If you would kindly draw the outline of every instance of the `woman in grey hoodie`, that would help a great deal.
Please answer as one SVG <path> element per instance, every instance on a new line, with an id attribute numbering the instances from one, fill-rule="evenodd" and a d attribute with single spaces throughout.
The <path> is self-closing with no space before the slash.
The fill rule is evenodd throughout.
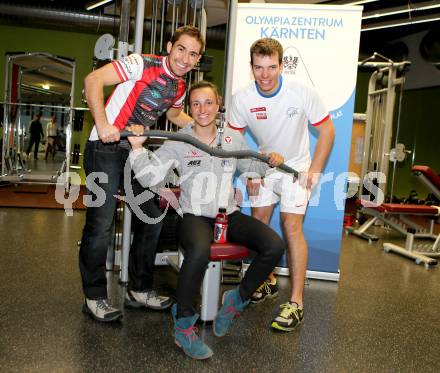
<path id="1" fill-rule="evenodd" d="M 213 228 L 216 215 L 221 207 L 226 209 L 229 224 L 227 234 L 228 241 L 243 245 L 257 253 L 238 288 L 224 292 L 223 303 L 214 322 L 213 329 L 215 335 L 221 337 L 225 335 L 234 319 L 248 304 L 252 294 L 277 264 L 285 249 L 285 243 L 271 228 L 252 217 L 241 213 L 234 198 L 233 178 L 237 168 L 242 172 L 256 172 L 263 176 L 269 167 L 266 163 L 248 159 L 220 158 L 210 155 L 187 143 L 167 140 L 154 154 L 143 148 L 144 137 L 128 137 L 132 147 L 130 160 L 138 181 L 145 187 L 151 187 L 161 182 L 171 168 L 176 168 L 181 178 L 179 203 L 183 214 L 178 230 L 180 244 L 184 251 L 184 260 L 180 270 L 176 297 L 178 302 L 171 308 L 174 321 L 175 342 L 189 356 L 196 359 L 205 359 L 212 356 L 212 350 L 200 339 L 194 326 L 199 316 L 194 309 L 194 302 L 201 285 L 206 267 L 209 261 L 210 247 L 213 240 Z M 225 128 L 224 133 L 217 131 L 216 118 L 219 107 L 219 99 L 216 87 L 209 82 L 201 81 L 191 87 L 189 94 L 190 111 L 194 121 L 194 125 L 186 127 L 179 132 L 193 136 L 208 146 L 216 146 L 220 143 L 223 150 L 245 150 L 249 149 L 241 133 L 230 128 Z M 282 163 L 284 159 L 276 153 L 270 153 L 269 164 L 274 167 Z"/>

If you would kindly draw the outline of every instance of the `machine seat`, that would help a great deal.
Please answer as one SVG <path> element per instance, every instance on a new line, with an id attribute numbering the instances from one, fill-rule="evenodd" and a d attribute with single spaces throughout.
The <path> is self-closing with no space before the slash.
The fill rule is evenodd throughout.
<path id="1" fill-rule="evenodd" d="M 241 260 L 249 256 L 249 249 L 246 247 L 238 244 L 230 243 L 225 243 L 221 244 L 217 243 L 211 243 L 211 252 L 209 258 L 211 261 L 234 260 Z"/>
<path id="2" fill-rule="evenodd" d="M 420 173 L 422 174 L 435 186 L 440 190 L 440 176 L 436 174 L 434 170 L 431 168 L 427 166 L 416 165 L 412 167 L 412 172 L 418 174 L 416 173 Z"/>
<path id="3" fill-rule="evenodd" d="M 439 208 L 425 205 L 407 204 L 384 203 L 380 205 L 374 204 L 368 201 L 363 201 L 359 199 L 356 201 L 357 205 L 376 210 L 381 213 L 385 213 L 406 214 L 411 215 L 409 214 L 430 215 L 435 216 L 440 214 Z"/>

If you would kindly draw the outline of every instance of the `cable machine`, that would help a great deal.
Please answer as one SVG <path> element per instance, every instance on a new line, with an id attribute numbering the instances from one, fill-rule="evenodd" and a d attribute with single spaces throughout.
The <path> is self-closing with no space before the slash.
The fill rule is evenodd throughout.
<path id="1" fill-rule="evenodd" d="M 365 66 L 377 69 L 372 74 L 369 80 L 364 143 L 359 188 L 359 196 L 365 195 L 365 188 L 371 191 L 379 187 L 386 196 L 388 187 L 390 162 L 394 163 L 391 179 L 390 198 L 393 198 L 396 163 L 404 161 L 409 152 L 405 148 L 404 144 L 399 143 L 400 118 L 402 97 L 405 78 L 405 70 L 411 63 L 407 61 L 395 62 L 375 52 L 372 56 L 360 62 L 358 66 Z M 394 112 L 397 93 L 399 93 L 399 100 L 394 147 L 392 145 Z M 378 57 L 386 62 L 372 61 Z"/>
<path id="2" fill-rule="evenodd" d="M 42 183 L 51 184 L 58 183 L 67 184 L 70 159 L 70 145 L 72 132 L 73 112 L 73 98 L 75 74 L 75 61 L 40 52 L 24 53 L 7 54 L 5 62 L 5 77 L 4 94 L 5 102 L 1 103 L 3 107 L 3 138 L 1 160 L 1 171 L 0 180 L 8 182 L 21 183 Z M 28 114 L 42 110 L 57 114 L 64 119 L 66 124 L 63 128 L 65 135 L 65 157 L 58 169 L 54 172 L 33 172 L 24 158 L 24 153 L 26 148 L 27 122 L 23 120 Z M 68 102 L 52 103 L 50 97 L 51 91 L 24 83 L 26 75 L 47 74 L 48 66 L 31 65 L 40 60 L 49 62 L 57 66 L 61 66 L 70 72 L 70 89 Z M 46 94 L 47 100 L 40 103 L 33 103 L 24 98 L 23 91 L 32 91 L 43 95 Z M 58 179 L 61 174 L 65 176 L 62 180 Z M 55 92 L 51 93 L 60 94 Z"/>

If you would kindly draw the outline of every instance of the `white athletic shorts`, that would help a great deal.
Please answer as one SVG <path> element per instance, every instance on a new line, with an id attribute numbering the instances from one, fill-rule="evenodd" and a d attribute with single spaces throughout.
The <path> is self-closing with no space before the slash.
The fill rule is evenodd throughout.
<path id="1" fill-rule="evenodd" d="M 284 174 L 280 172 L 274 172 L 264 178 L 264 185 L 260 185 L 258 196 L 249 196 L 251 207 L 263 207 L 272 205 L 280 202 L 280 211 L 283 212 L 303 215 L 305 214 L 310 197 L 310 191 L 300 185 L 297 179 L 294 183 L 292 176 Z"/>

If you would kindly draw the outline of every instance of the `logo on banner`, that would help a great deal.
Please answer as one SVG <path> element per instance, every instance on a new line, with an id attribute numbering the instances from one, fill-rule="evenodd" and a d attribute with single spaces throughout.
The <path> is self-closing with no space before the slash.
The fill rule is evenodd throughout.
<path id="1" fill-rule="evenodd" d="M 289 74 L 293 75 L 296 73 L 296 69 L 298 66 L 298 56 L 295 56 L 291 54 L 287 55 L 286 54 L 283 58 L 283 71 L 285 74 Z"/>

